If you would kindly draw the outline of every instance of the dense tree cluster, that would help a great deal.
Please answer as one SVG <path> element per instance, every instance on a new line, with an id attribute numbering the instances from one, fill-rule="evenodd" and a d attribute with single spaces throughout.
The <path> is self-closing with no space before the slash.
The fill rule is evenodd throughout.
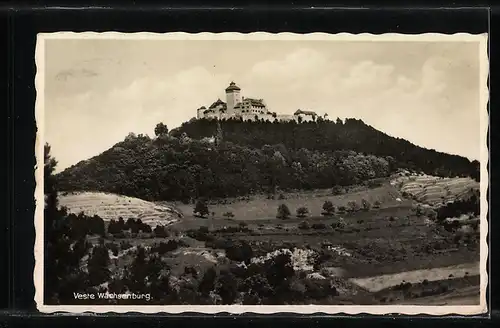
<path id="1" fill-rule="evenodd" d="M 439 176 L 471 176 L 479 180 L 479 163 L 460 156 L 447 154 L 419 147 L 403 139 L 391 137 L 357 119 L 346 119 L 344 124 L 341 120 L 333 121 L 324 120 L 299 124 L 292 121 L 287 123 L 253 122 L 243 122 L 231 119 L 221 122 L 224 140 L 243 145 L 259 148 L 267 144 L 282 144 L 289 149 L 298 149 L 302 148 L 324 152 L 335 150 L 350 150 L 360 153 L 371 154 L 381 157 L 393 157 L 391 164 L 401 168 L 406 168 Z M 216 121 L 203 119 L 184 123 L 181 127 L 173 131 L 173 135 L 179 135 L 185 133 L 192 138 L 199 139 L 215 134 Z"/>
<path id="2" fill-rule="evenodd" d="M 151 233 L 153 228 L 147 224 L 143 223 L 141 219 L 130 218 L 125 222 L 121 216 L 118 221 L 111 219 L 108 226 L 108 233 L 115 235 L 120 233 L 124 231 L 129 231 L 132 233 L 140 233 L 138 232 Z"/>

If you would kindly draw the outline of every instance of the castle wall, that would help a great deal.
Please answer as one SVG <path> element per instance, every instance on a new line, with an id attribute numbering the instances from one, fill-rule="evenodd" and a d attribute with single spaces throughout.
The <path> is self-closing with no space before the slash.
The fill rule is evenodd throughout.
<path id="1" fill-rule="evenodd" d="M 300 120 L 298 118 L 300 117 L 302 122 L 309 122 L 314 121 L 314 117 L 311 115 L 301 114 L 297 114 L 299 115 L 293 115 L 296 117 L 295 120 L 298 121 Z"/>
<path id="2" fill-rule="evenodd" d="M 282 122 L 291 121 L 295 120 L 295 119 L 294 115 L 284 114 L 278 114 L 276 118 L 280 121 Z"/>
<path id="3" fill-rule="evenodd" d="M 226 94 L 226 99 L 227 109 L 228 113 L 234 113 L 234 107 L 239 103 L 242 101 L 240 91 L 232 90 L 234 91 L 228 92 Z"/>
<path id="4" fill-rule="evenodd" d="M 256 115 L 258 120 L 268 120 L 271 122 L 275 121 L 274 120 L 273 116 L 270 114 L 265 114 L 247 113 L 242 113 L 241 116 L 244 122 L 245 121 L 249 121 L 247 120 L 255 121 Z"/>

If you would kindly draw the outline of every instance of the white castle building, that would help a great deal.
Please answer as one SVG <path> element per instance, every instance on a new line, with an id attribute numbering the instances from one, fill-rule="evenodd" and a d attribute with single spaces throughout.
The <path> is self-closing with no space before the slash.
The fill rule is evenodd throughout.
<path id="1" fill-rule="evenodd" d="M 241 96 L 241 89 L 233 82 L 225 89 L 226 97 L 226 102 L 219 99 L 207 108 L 204 105 L 197 110 L 197 119 L 208 118 L 226 119 L 233 118 L 240 118 L 245 121 L 268 120 L 272 122 L 276 121 L 289 121 L 294 120 L 298 122 L 302 122 L 315 121 L 318 116 L 315 112 L 309 111 L 297 110 L 293 115 L 279 114 L 270 111 L 263 99 L 247 98 Z"/>

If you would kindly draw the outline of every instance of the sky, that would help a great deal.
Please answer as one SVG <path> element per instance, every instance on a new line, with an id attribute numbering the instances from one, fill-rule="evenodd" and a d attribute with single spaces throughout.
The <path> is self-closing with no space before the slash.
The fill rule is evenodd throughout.
<path id="1" fill-rule="evenodd" d="M 225 101 L 225 89 L 232 80 L 239 86 L 243 97 L 263 98 L 271 111 L 291 115 L 296 109 L 312 110 L 322 115 L 326 112 L 330 119 L 356 118 L 392 136 L 403 138 L 420 146 L 475 159 L 480 157 L 479 48 L 478 42 L 463 42 L 311 41 L 219 40 L 215 41 L 78 39 L 45 40 L 44 100 L 45 141 L 52 146 L 52 155 L 58 160 L 58 171 L 99 154 L 123 139 L 130 132 L 154 135 L 154 126 L 162 121 L 171 129 L 196 116 L 196 108 L 208 106 L 219 98 Z"/>

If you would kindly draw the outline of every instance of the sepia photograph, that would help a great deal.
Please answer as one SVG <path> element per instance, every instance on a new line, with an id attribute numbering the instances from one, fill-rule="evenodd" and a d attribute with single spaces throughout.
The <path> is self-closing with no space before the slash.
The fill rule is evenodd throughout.
<path id="1" fill-rule="evenodd" d="M 487 312 L 488 204 L 488 58 L 486 34 L 391 34 L 195 33 L 84 33 L 62 32 L 38 34 L 36 49 L 36 178 L 35 300 L 41 312 L 242 313 L 277 313 L 477 315 Z"/>

